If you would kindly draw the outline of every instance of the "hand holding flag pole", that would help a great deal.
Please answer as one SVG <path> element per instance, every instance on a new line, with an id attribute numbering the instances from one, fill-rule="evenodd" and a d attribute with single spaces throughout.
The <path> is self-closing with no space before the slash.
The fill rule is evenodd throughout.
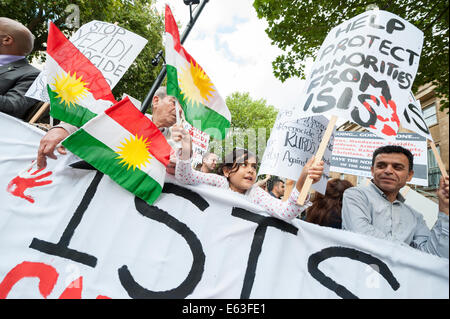
<path id="1" fill-rule="evenodd" d="M 172 148 L 176 151 L 181 148 L 182 148 L 181 139 L 175 138 L 172 126 L 170 129 L 171 135 L 170 133 L 170 138 L 168 142 Z M 181 128 L 182 128 L 182 120 L 180 114 L 180 106 L 178 102 L 178 101 L 175 102 L 176 118 L 176 127 Z"/>

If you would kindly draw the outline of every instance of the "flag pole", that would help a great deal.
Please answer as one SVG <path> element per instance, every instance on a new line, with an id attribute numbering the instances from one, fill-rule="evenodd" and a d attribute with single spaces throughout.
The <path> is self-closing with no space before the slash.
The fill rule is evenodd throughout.
<path id="1" fill-rule="evenodd" d="M 322 159 L 324 154 L 327 147 L 337 121 L 338 117 L 334 115 L 332 115 L 329 122 L 318 149 L 315 156 L 314 164 L 318 164 Z M 303 205 L 306 199 L 306 197 L 312 185 L 312 178 L 307 177 L 302 188 L 297 201 L 298 205 Z"/>
<path id="2" fill-rule="evenodd" d="M 151 103 L 152 97 L 153 99 L 154 94 L 161 84 L 164 79 L 166 75 L 166 69 L 164 64 L 160 72 L 153 84 L 142 104 L 141 109 L 141 113 L 145 113 Z M 201 4 L 199 5 L 198 9 L 196 9 L 192 18 L 181 36 L 180 41 L 183 45 L 185 41 L 195 23 L 196 22 L 204 7 L 209 0 L 203 0 Z"/>

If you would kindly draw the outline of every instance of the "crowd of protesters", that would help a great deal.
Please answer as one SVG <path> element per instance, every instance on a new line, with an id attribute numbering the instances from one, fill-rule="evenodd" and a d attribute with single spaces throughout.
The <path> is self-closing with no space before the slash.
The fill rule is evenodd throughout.
<path id="1" fill-rule="evenodd" d="M 152 99 L 152 120 L 168 139 L 181 143 L 181 147 L 175 151 L 167 168 L 167 173 L 174 175 L 180 184 L 205 184 L 245 195 L 248 200 L 260 206 L 270 215 L 288 221 L 296 218 L 325 227 L 330 227 L 360 233 L 410 246 L 435 255 L 448 258 L 449 250 L 448 226 L 449 220 L 449 177 L 442 177 L 437 193 L 439 210 L 437 221 L 431 229 L 427 227 L 422 214 L 407 204 L 400 191 L 413 177 L 414 158 L 410 151 L 400 146 L 389 145 L 378 148 L 373 154 L 371 170 L 373 180 L 366 186 L 355 186 L 346 180 L 332 179 L 328 181 L 325 194 L 315 192 L 307 196 L 306 202 L 301 206 L 296 202 L 307 178 L 311 178 L 314 184 L 320 180 L 324 169 L 323 161 L 316 162 L 312 157 L 301 170 L 299 178 L 287 187 L 287 180 L 269 175 L 257 182 L 258 157 L 246 149 L 236 148 L 222 160 L 215 153 L 206 153 L 195 170 L 192 166 L 192 139 L 188 132 L 180 125 L 176 123 L 176 97 L 168 96 L 165 87 L 160 87 Z M 26 97 L 25 93 L 40 72 L 29 64 L 26 57 L 32 51 L 34 38 L 26 27 L 16 21 L 6 18 L 0 17 L 0 112 L 25 120 L 30 111 L 39 101 Z M 78 128 L 64 123 L 60 123 L 49 130 L 41 140 L 37 155 L 37 168 L 46 168 L 48 158 L 56 159 L 55 150 L 62 154 L 66 154 L 66 150 L 59 143 Z"/>

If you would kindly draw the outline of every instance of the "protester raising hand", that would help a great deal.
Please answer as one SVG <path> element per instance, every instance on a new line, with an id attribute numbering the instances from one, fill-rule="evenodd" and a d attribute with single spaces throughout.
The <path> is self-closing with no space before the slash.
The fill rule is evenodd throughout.
<path id="1" fill-rule="evenodd" d="M 256 182 L 256 185 L 267 191 L 267 183 L 268 181 L 271 177 L 271 175 L 267 174 L 265 178 Z"/>
<path id="2" fill-rule="evenodd" d="M 449 177 L 447 176 L 445 177 L 441 177 L 438 191 L 437 192 L 438 197 L 439 201 L 439 211 L 443 212 L 444 214 L 449 215 Z"/>
<path id="3" fill-rule="evenodd" d="M 172 139 L 176 142 L 181 142 L 181 152 L 178 157 L 182 160 L 187 160 L 191 158 L 192 143 L 192 139 L 191 136 L 188 131 L 183 128 L 182 125 L 176 124 L 171 128 L 172 130 Z"/>
<path id="4" fill-rule="evenodd" d="M 307 177 L 309 177 L 313 180 L 313 184 L 319 182 L 323 173 L 324 166 L 324 162 L 322 160 L 318 163 L 314 163 L 315 159 L 315 156 L 312 156 L 307 162 L 305 166 L 302 169 L 302 171 L 298 180 L 296 184 L 296 187 L 298 191 L 302 191 L 301 190 Z"/>

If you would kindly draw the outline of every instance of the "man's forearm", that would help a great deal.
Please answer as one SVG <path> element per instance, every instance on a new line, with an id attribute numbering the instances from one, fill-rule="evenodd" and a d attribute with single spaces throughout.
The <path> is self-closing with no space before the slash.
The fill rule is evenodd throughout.
<path id="1" fill-rule="evenodd" d="M 51 129 L 56 128 L 62 128 L 66 130 L 69 134 L 69 135 L 74 133 L 74 132 L 79 129 L 77 127 L 70 124 L 64 122 L 60 122 L 59 124 L 52 127 Z"/>

